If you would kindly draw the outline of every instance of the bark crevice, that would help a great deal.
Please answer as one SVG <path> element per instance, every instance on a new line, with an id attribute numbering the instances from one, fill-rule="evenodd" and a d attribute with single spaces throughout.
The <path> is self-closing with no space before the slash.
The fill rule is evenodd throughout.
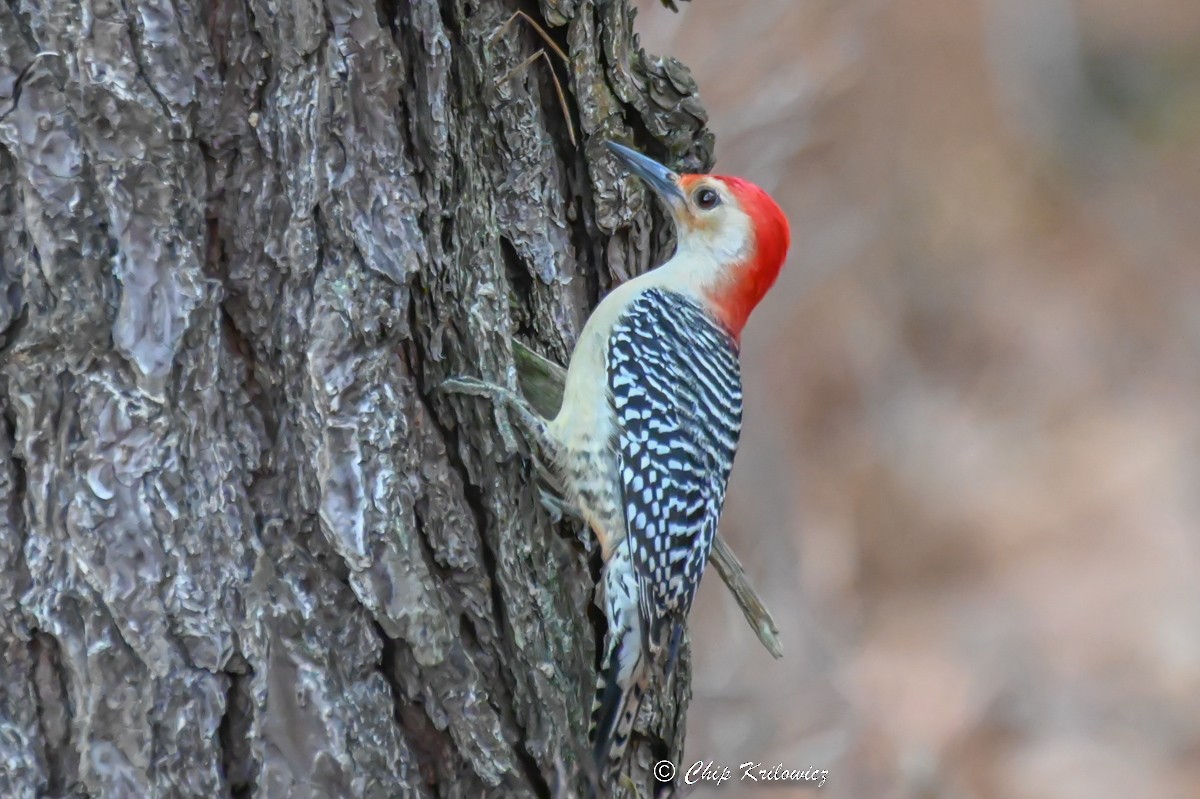
<path id="1" fill-rule="evenodd" d="M 433 783 L 436 773 L 435 754 L 426 743 L 435 735 L 445 744 L 444 737 L 438 733 L 430 718 L 416 702 L 407 701 L 397 655 L 397 648 L 403 646 L 403 642 L 388 635 L 379 623 L 375 621 L 374 626 L 382 644 L 378 671 L 387 684 L 392 696 L 393 719 L 399 732 L 405 739 L 416 760 L 415 767 L 424 782 Z M 422 719 L 418 724 L 416 718 Z"/>
<path id="2" fill-rule="evenodd" d="M 71 740 L 71 721 L 75 714 L 71 704 L 68 688 L 69 682 L 58 641 L 52 635 L 40 630 L 34 630 L 30 638 L 29 647 L 33 668 L 31 679 L 37 701 L 37 716 L 45 765 L 46 784 L 44 793 L 49 796 L 63 796 L 79 782 L 79 761 Z"/>
<path id="3" fill-rule="evenodd" d="M 221 752 L 221 769 L 228 786 L 230 799 L 249 799 L 254 796 L 256 781 L 255 777 L 256 765 L 252 754 L 252 743 L 254 716 L 254 702 L 251 693 L 253 673 L 248 663 L 238 653 L 223 675 L 227 683 L 225 695 L 225 708 L 218 727 L 218 736 Z M 240 670 L 232 670 L 236 665 Z"/>

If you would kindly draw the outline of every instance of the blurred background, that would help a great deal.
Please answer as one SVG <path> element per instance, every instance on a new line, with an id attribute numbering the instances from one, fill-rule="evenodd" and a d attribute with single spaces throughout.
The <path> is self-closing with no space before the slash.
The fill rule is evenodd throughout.
<path id="1" fill-rule="evenodd" d="M 726 784 L 693 797 L 914 797 L 1078 799 L 1200 797 L 1200 1 L 1184 0 L 694 0 L 677 15 L 644 0 L 637 24 L 648 52 L 675 55 L 692 69 L 717 136 L 718 172 L 744 175 L 772 190 L 792 219 L 793 248 L 779 285 L 752 319 L 745 335 L 746 426 L 722 527 L 781 624 L 786 658 L 775 662 L 755 640 L 719 580 L 706 579 L 692 617 L 695 676 L 686 761 L 828 769 L 825 788 Z"/>

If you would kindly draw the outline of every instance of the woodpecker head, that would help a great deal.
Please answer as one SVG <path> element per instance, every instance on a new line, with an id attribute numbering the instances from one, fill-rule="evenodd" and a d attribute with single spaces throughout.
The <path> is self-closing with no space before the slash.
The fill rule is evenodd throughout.
<path id="1" fill-rule="evenodd" d="M 678 174 L 648 157 L 615 142 L 607 142 L 608 148 L 623 164 L 647 183 L 670 209 L 676 226 L 678 245 L 674 263 L 695 273 L 688 276 L 700 285 L 714 312 L 737 339 L 750 313 L 775 282 L 784 261 L 790 242 L 789 226 L 785 216 L 773 199 L 757 186 L 740 178 L 700 174 Z"/>

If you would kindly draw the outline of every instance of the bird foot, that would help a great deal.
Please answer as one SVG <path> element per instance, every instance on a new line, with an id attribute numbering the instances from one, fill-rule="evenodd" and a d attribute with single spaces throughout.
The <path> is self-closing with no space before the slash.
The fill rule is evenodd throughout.
<path id="1" fill-rule="evenodd" d="M 460 376 L 446 379 L 438 388 L 442 391 L 448 393 L 463 394 L 491 398 L 495 399 L 504 393 L 505 389 L 500 386 L 470 376 Z"/>
<path id="2" fill-rule="evenodd" d="M 552 522 L 556 524 L 566 519 L 582 521 L 583 518 L 578 508 L 547 489 L 539 488 L 539 497 L 543 507 L 551 517 Z"/>
<path id="3" fill-rule="evenodd" d="M 461 376 L 447 379 L 439 386 L 439 390 L 445 393 L 475 396 L 491 400 L 495 411 L 496 425 L 506 452 L 510 455 L 517 452 L 519 448 L 506 413 L 500 413 L 502 406 L 509 404 L 511 392 L 504 387 L 473 377 Z"/>
<path id="4" fill-rule="evenodd" d="M 549 489 L 538 487 L 539 498 L 543 507 L 547 512 L 553 524 L 558 524 L 566 520 L 576 522 L 580 525 L 576 528 L 576 539 L 590 558 L 596 542 L 591 533 L 591 529 L 580 511 L 577 507 L 560 497 Z"/>

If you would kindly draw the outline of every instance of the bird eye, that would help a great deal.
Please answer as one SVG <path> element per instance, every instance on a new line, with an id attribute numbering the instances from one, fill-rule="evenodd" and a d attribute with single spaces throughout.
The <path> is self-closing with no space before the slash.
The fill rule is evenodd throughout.
<path id="1" fill-rule="evenodd" d="M 694 200 L 698 207 L 703 210 L 710 210 L 715 207 L 720 203 L 720 195 L 713 188 L 703 187 L 697 191 L 694 196 Z"/>

